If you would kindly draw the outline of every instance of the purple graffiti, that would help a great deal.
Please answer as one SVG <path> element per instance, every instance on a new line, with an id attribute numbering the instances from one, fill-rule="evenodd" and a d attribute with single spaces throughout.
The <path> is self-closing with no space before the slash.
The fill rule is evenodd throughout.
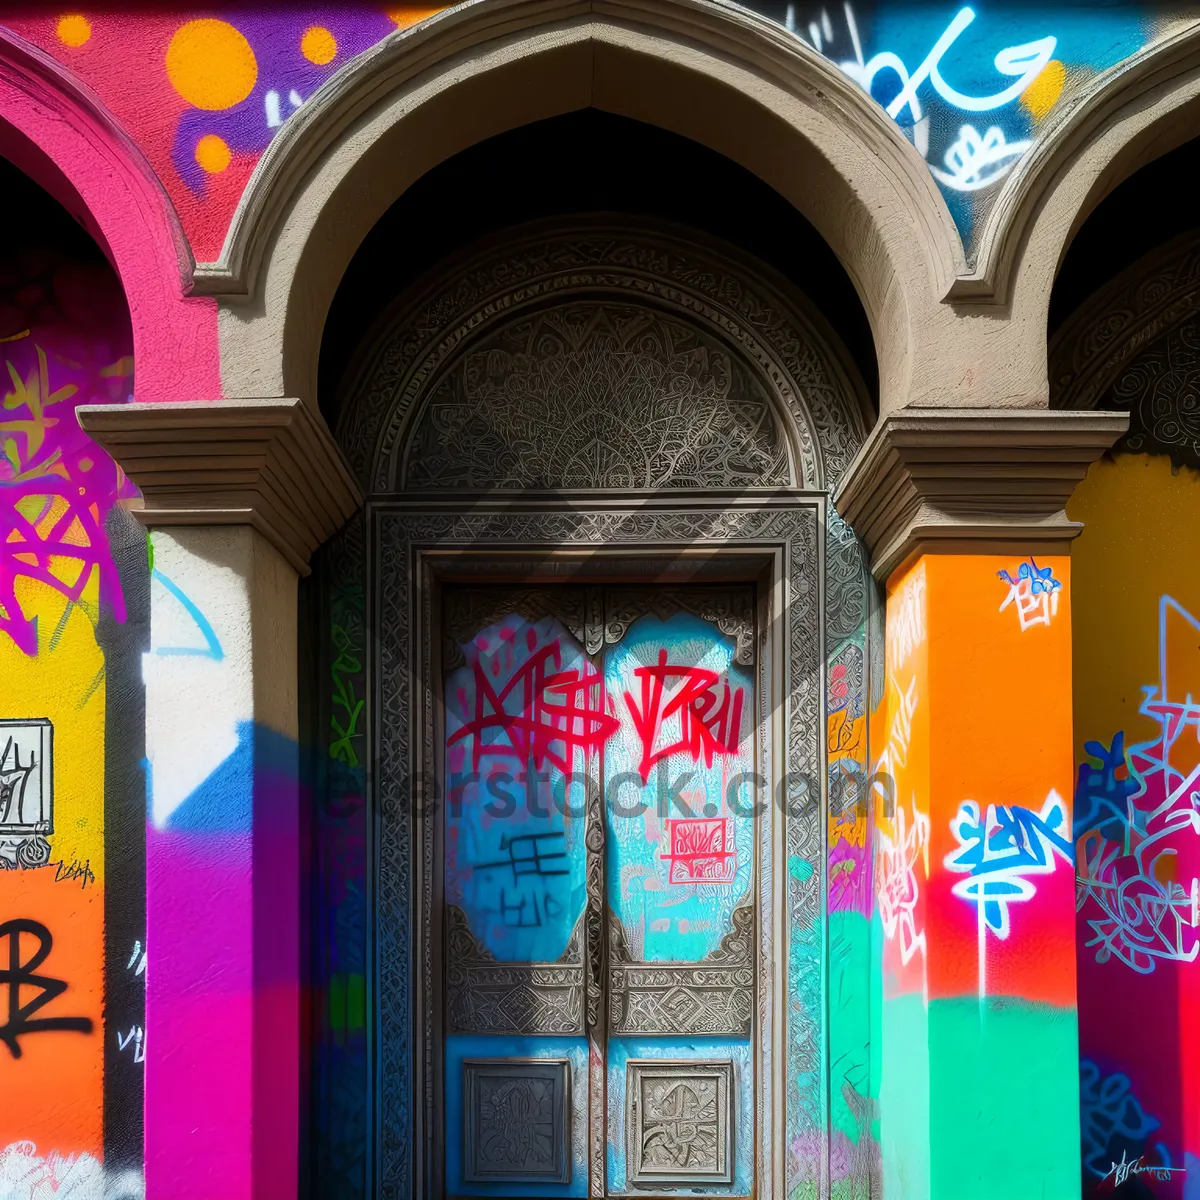
<path id="1" fill-rule="evenodd" d="M 17 268 L 7 270 L 0 291 L 0 574 L 0 626 L 27 655 L 38 653 L 37 616 L 30 614 L 36 583 L 48 586 L 97 617 L 89 590 L 96 580 L 99 602 L 110 605 L 117 620 L 125 620 L 120 581 L 110 554 L 104 528 L 107 515 L 117 500 L 138 494 L 117 466 L 79 427 L 74 410 L 81 404 L 120 402 L 128 398 L 132 377 L 130 337 L 118 286 L 109 271 L 28 255 Z"/>

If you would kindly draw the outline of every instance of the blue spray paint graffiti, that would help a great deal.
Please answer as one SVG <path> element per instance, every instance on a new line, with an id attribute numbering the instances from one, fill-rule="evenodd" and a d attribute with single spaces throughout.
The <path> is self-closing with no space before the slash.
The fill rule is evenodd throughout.
<path id="1" fill-rule="evenodd" d="M 1080 1112 L 1084 1168 L 1099 1179 L 1108 1174 L 1117 1154 L 1140 1156 L 1149 1134 L 1159 1127 L 1159 1121 L 1146 1113 L 1133 1093 L 1129 1077 L 1119 1072 L 1103 1075 L 1098 1065 L 1084 1058 L 1080 1063 L 1081 1085 L 1081 1103 Z"/>
<path id="2" fill-rule="evenodd" d="M 962 802 L 950 828 L 960 848 L 944 857 L 946 869 L 969 876 L 953 885 L 953 895 L 975 902 L 978 913 L 979 945 L 979 995 L 986 995 L 986 938 L 988 929 L 1003 941 L 1008 938 L 1011 927 L 1010 904 L 1031 900 L 1036 894 L 1036 885 L 1027 877 L 1052 874 L 1057 867 L 1056 855 L 1070 864 L 1074 861 L 1066 808 L 1059 794 L 1051 790 L 1038 814 L 1018 805 L 988 805 L 985 817 L 974 800 Z"/>
<path id="3" fill-rule="evenodd" d="M 1106 838 L 1115 840 L 1124 838 L 1126 826 L 1130 816 L 1129 799 L 1139 790 L 1136 781 L 1129 777 L 1117 778 L 1117 772 L 1126 769 L 1123 731 L 1114 735 L 1111 747 L 1105 748 L 1102 742 L 1091 741 L 1085 742 L 1085 752 L 1095 763 L 1081 763 L 1078 770 L 1074 804 L 1074 833 L 1078 837 L 1095 828 Z"/>
<path id="4" fill-rule="evenodd" d="M 845 71 L 882 105 L 930 165 L 969 251 L 1002 183 L 1037 141 L 1042 124 L 1066 98 L 1083 90 L 1096 75 L 1135 53 L 1154 36 L 1154 20 L 1145 6 L 1127 2 L 1101 6 L 1068 0 L 1051 8 L 999 2 L 970 7 L 947 3 L 793 3 L 759 0 L 750 6 L 778 20 Z"/>

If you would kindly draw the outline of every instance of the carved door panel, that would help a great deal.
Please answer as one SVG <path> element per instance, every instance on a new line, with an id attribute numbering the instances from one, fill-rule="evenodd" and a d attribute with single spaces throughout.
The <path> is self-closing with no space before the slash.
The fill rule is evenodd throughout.
<path id="1" fill-rule="evenodd" d="M 447 587 L 443 609 L 443 705 L 445 812 L 443 829 L 445 1185 L 449 1195 L 566 1196 L 684 1193 L 744 1196 L 753 1190 L 755 941 L 758 861 L 754 593 L 752 586 L 630 587 Z"/>

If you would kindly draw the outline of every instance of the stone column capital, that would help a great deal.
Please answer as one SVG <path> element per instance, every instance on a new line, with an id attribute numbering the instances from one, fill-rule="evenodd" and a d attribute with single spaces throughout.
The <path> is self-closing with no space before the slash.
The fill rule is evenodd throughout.
<path id="1" fill-rule="evenodd" d="M 1065 502 L 1092 462 L 1105 452 L 1128 427 L 1127 413 L 1033 409 L 906 409 L 883 415 L 848 468 L 834 498 L 838 511 L 870 548 L 872 571 L 881 582 L 920 553 L 1062 552 L 1083 527 L 1065 517 Z"/>
<path id="2" fill-rule="evenodd" d="M 301 576 L 309 574 L 311 553 L 341 527 L 363 502 L 361 493 L 324 420 L 299 399 L 279 399 L 82 406 L 76 410 L 81 427 L 112 456 L 142 493 L 144 505 L 134 513 L 144 525 L 158 528 L 175 526 L 250 525 L 266 538 Z"/>

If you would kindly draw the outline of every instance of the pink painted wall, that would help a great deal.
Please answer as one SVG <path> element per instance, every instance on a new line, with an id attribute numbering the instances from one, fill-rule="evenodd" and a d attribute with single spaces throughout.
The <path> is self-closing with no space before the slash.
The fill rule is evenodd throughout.
<path id="1" fill-rule="evenodd" d="M 236 206 L 257 162 L 284 120 L 340 66 L 396 29 L 406 27 L 443 6 L 393 5 L 382 0 L 353 0 L 347 3 L 295 6 L 221 6 L 219 18 L 211 8 L 125 9 L 95 6 L 65 14 L 43 5 L 11 6 L 3 23 L 68 69 L 96 93 L 139 148 L 169 196 L 198 262 L 217 259 Z"/>

